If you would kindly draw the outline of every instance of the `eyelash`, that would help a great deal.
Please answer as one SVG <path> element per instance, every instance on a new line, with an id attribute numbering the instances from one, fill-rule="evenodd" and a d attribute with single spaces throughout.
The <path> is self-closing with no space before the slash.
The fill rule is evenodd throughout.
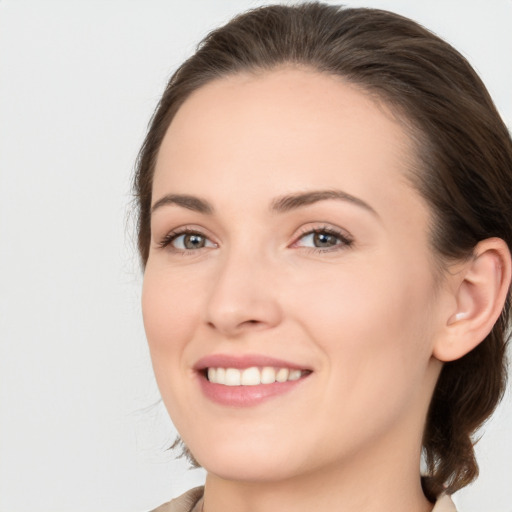
<path id="1" fill-rule="evenodd" d="M 187 227 L 183 227 L 176 230 L 172 231 L 166 235 L 164 237 L 157 245 L 161 248 L 169 248 L 172 252 L 179 253 L 185 255 L 193 253 L 199 249 L 180 249 L 174 248 L 171 244 L 181 236 L 191 235 L 195 235 L 204 239 L 209 240 L 207 236 L 199 231 L 199 230 Z"/>
<path id="2" fill-rule="evenodd" d="M 304 247 L 308 252 L 315 253 L 323 253 L 337 251 L 351 247 L 354 240 L 341 231 L 329 226 L 321 226 L 314 228 L 306 228 L 296 238 L 290 247 L 302 247 L 297 243 L 307 236 L 318 234 L 324 234 L 335 237 L 339 242 L 332 246 L 324 248 L 320 247 Z M 208 237 L 196 229 L 185 227 L 170 232 L 157 244 L 161 248 L 169 248 L 174 252 L 186 255 L 193 253 L 202 248 L 196 249 L 179 249 L 172 247 L 172 243 L 181 236 L 188 235 L 195 235 L 209 241 Z M 211 243 L 216 244 L 210 241 Z"/>
<path id="3" fill-rule="evenodd" d="M 339 242 L 332 246 L 324 248 L 320 247 L 303 247 L 309 251 L 307 252 L 316 253 L 324 253 L 337 251 L 349 248 L 353 245 L 353 239 L 343 232 L 330 226 L 321 226 L 313 228 L 304 228 L 303 232 L 298 236 L 292 246 L 296 246 L 300 240 L 307 236 L 318 234 L 324 234 L 335 237 Z"/>

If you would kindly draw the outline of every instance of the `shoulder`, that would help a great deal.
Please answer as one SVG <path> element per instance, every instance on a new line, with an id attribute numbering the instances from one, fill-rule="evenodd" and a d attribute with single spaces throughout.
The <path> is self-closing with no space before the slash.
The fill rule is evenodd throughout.
<path id="1" fill-rule="evenodd" d="M 450 496 L 446 495 L 441 495 L 437 501 L 432 511 L 433 512 L 457 512 L 452 500 L 451 500 Z"/>
<path id="2" fill-rule="evenodd" d="M 180 496 L 166 503 L 151 511 L 152 512 L 196 512 L 195 509 L 203 495 L 204 487 L 200 486 L 189 490 Z"/>

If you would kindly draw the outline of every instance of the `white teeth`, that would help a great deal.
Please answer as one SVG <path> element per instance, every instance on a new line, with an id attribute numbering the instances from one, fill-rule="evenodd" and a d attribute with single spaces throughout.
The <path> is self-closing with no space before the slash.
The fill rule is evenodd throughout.
<path id="1" fill-rule="evenodd" d="M 225 371 L 225 377 L 224 382 L 221 382 L 217 381 L 217 383 L 222 384 L 224 384 L 228 386 L 239 386 L 241 383 L 241 374 L 240 370 L 233 368 L 227 368 Z"/>
<path id="2" fill-rule="evenodd" d="M 216 371 L 216 382 L 223 383 L 225 382 L 225 376 L 226 372 L 225 368 L 217 368 Z"/>
<path id="3" fill-rule="evenodd" d="M 262 368 L 252 367 L 242 370 L 234 368 L 225 368 L 220 367 L 216 368 L 207 368 L 207 377 L 210 382 L 228 386 L 253 386 L 261 384 L 271 384 L 277 382 L 282 383 L 288 381 L 294 381 L 300 379 L 303 374 L 302 370 L 296 369 L 265 367 Z"/>
<path id="4" fill-rule="evenodd" d="M 217 370 L 214 368 L 208 368 L 208 372 L 207 373 L 209 382 L 216 383 L 217 381 L 216 376 Z"/>
<path id="5" fill-rule="evenodd" d="M 261 372 L 261 383 L 264 384 L 270 384 L 275 382 L 276 378 L 276 372 L 274 368 L 270 367 L 264 367 Z"/>
<path id="6" fill-rule="evenodd" d="M 288 380 L 292 381 L 297 380 L 300 378 L 302 373 L 301 370 L 290 370 L 288 378 Z"/>
<path id="7" fill-rule="evenodd" d="M 288 381 L 289 371 L 287 368 L 281 368 L 277 371 L 276 376 L 276 381 L 281 383 L 286 381 L 287 379 Z"/>
<path id="8" fill-rule="evenodd" d="M 241 385 L 247 386 L 251 386 L 260 384 L 261 382 L 259 369 L 256 367 L 253 367 L 243 370 L 241 378 Z"/>

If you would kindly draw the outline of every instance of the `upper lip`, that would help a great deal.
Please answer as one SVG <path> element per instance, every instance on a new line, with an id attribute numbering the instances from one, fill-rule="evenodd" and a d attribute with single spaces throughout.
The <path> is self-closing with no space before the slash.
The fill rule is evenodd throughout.
<path id="1" fill-rule="evenodd" d="M 264 355 L 254 354 L 237 355 L 219 354 L 213 354 L 201 358 L 194 365 L 194 370 L 201 371 L 210 368 L 231 368 L 244 369 L 252 367 L 267 367 L 286 368 L 302 370 L 311 370 L 303 365 L 293 362 Z"/>

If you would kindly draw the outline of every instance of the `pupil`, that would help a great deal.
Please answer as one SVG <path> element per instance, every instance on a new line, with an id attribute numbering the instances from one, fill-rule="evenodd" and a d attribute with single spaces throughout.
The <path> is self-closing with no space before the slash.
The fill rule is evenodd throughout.
<path id="1" fill-rule="evenodd" d="M 336 237 L 327 233 L 315 233 L 314 238 L 314 245 L 317 247 L 331 247 L 335 245 L 336 245 Z"/>
<path id="2" fill-rule="evenodd" d="M 186 249 L 195 249 L 204 247 L 205 242 L 203 237 L 199 235 L 193 234 L 185 236 L 184 243 Z"/>

